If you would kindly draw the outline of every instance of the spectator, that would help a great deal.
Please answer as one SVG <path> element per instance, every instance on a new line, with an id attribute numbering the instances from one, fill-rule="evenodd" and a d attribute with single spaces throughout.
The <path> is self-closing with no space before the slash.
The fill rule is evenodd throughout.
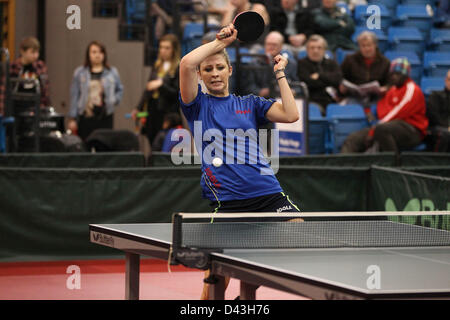
<path id="1" fill-rule="evenodd" d="M 84 142 L 88 136 L 95 130 L 100 128 L 107 129 L 113 129 L 113 113 L 120 102 L 123 94 L 123 87 L 117 69 L 108 64 L 106 47 L 98 41 L 92 41 L 88 46 L 86 52 L 84 65 L 77 68 L 74 73 L 70 91 L 71 99 L 68 128 L 74 133 L 77 133 Z"/>
<path id="2" fill-rule="evenodd" d="M 446 74 L 444 90 L 440 91 L 433 91 L 429 98 L 427 106 L 427 115 L 429 119 L 429 126 L 431 134 L 431 147 L 433 151 L 442 152 L 450 152 L 450 69 Z"/>
<path id="3" fill-rule="evenodd" d="M 392 86 L 381 100 L 377 103 L 377 112 L 379 120 L 378 124 L 372 126 L 350 134 L 344 142 L 341 150 L 343 153 L 362 152 L 369 151 L 394 152 L 398 153 L 400 150 L 412 148 L 420 144 L 425 136 L 428 125 L 428 120 L 425 114 L 426 110 L 424 96 L 421 90 L 410 77 L 410 64 L 406 58 L 397 58 L 391 62 L 390 69 L 390 79 Z"/>
<path id="4" fill-rule="evenodd" d="M 314 27 L 317 33 L 321 34 L 327 41 L 329 49 L 334 52 L 338 47 L 349 50 L 355 50 L 357 49 L 356 45 L 352 42 L 351 37 L 355 29 L 354 20 L 343 10 L 336 6 L 336 0 L 322 0 L 322 7 L 313 10 L 313 15 Z"/>
<path id="5" fill-rule="evenodd" d="M 309 90 L 310 100 L 320 105 L 322 114 L 325 115 L 327 105 L 336 101 L 336 93 L 342 78 L 341 72 L 338 64 L 334 60 L 325 58 L 325 53 L 327 49 L 327 42 L 321 35 L 311 35 L 306 44 L 307 52 L 307 56 L 298 62 L 298 76 L 299 80 L 305 82 Z"/>
<path id="6" fill-rule="evenodd" d="M 159 43 L 158 56 L 150 73 L 146 88 L 137 107 L 131 114 L 135 120 L 137 112 L 149 112 L 142 133 L 147 135 L 149 142 L 152 142 L 162 127 L 164 114 L 171 112 L 179 112 L 178 94 L 179 88 L 179 75 L 178 68 L 180 60 L 180 43 L 177 37 L 173 34 L 167 34 L 162 37 Z"/>
<path id="7" fill-rule="evenodd" d="M 279 54 L 283 54 L 282 49 L 284 41 L 283 35 L 277 31 L 272 31 L 266 36 L 264 44 L 264 51 L 265 57 L 257 58 L 255 62 L 251 65 L 252 68 L 245 72 L 246 76 L 241 78 L 241 82 L 242 88 L 241 92 L 243 95 L 252 94 L 267 98 L 271 97 L 280 96 L 279 92 L 274 92 L 275 86 L 274 84 L 273 65 L 274 58 Z M 290 81 L 298 81 L 297 70 L 297 64 L 295 59 L 291 59 L 287 65 L 285 70 L 285 74 L 289 82 Z"/>
<path id="8" fill-rule="evenodd" d="M 40 108 L 50 106 L 50 101 L 48 73 L 46 64 L 41 60 L 39 58 L 40 43 L 35 37 L 27 37 L 21 41 L 19 48 L 20 52 L 20 56 L 10 64 L 10 69 L 9 74 L 11 79 L 15 78 L 18 81 L 12 81 L 10 89 L 14 92 L 23 93 L 36 93 L 40 90 Z M 23 111 L 34 107 L 35 101 L 22 101 L 16 100 L 14 103 L 14 110 L 9 110 L 16 115 Z M 0 86 L 0 114 L 4 114 L 4 99 L 6 90 L 4 77 L 3 77 Z M 23 81 L 26 80 L 38 80 L 39 84 L 39 88 L 36 87 L 37 82 Z"/>
<path id="9" fill-rule="evenodd" d="M 155 39 L 158 40 L 165 34 L 166 34 L 168 29 L 170 29 L 173 23 L 172 14 L 172 5 L 169 0 L 165 5 L 164 1 L 159 0 L 151 3 L 150 13 L 154 20 L 154 31 Z"/>
<path id="10" fill-rule="evenodd" d="M 280 0 L 280 6 L 272 8 L 270 12 L 270 19 L 271 23 L 270 28 L 272 30 L 278 31 L 283 35 L 285 43 L 290 46 L 290 49 L 296 54 L 303 48 L 308 37 L 314 33 L 313 26 L 313 17 L 311 13 L 312 9 L 320 7 L 320 0 L 298 1 L 300 0 Z"/>
<path id="11" fill-rule="evenodd" d="M 390 61 L 383 55 L 382 55 L 377 46 L 377 40 L 376 35 L 372 32 L 364 31 L 357 38 L 359 49 L 356 53 L 346 56 L 341 66 L 342 74 L 344 79 L 354 84 L 359 85 L 365 84 L 373 81 L 377 81 L 381 85 L 379 94 L 382 95 L 386 93 L 389 74 Z M 370 111 L 370 104 L 374 103 L 378 100 L 379 96 L 375 94 L 361 96 L 357 95 L 352 96 L 350 91 L 342 84 L 339 87 L 340 93 L 344 96 L 350 97 L 356 100 L 364 106 L 368 115 Z M 370 115 L 371 121 L 373 117 Z"/>

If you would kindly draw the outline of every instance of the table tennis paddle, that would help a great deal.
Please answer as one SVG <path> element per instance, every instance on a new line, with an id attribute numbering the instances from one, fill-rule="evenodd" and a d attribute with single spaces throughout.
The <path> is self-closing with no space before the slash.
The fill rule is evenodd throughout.
<path id="1" fill-rule="evenodd" d="M 249 42 L 257 40 L 261 35 L 264 31 L 265 24 L 263 19 L 261 15 L 254 11 L 244 11 L 236 16 L 233 21 L 233 25 L 234 25 L 237 31 L 237 38 L 241 41 L 245 42 Z M 217 36 L 220 41 L 232 35 L 224 33 L 219 33 Z"/>

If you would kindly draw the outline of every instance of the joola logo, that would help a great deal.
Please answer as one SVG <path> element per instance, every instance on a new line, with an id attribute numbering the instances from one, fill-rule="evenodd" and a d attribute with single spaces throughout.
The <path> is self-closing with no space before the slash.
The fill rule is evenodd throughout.
<path id="1" fill-rule="evenodd" d="M 251 110 L 249 109 L 245 110 L 236 110 L 236 114 L 247 114 L 251 113 Z"/>
<path id="2" fill-rule="evenodd" d="M 92 236 L 94 242 L 96 242 L 112 247 L 114 247 L 114 241 L 113 237 L 109 236 L 99 233 L 93 233 Z"/>
<path id="3" fill-rule="evenodd" d="M 282 211 L 288 210 L 292 210 L 292 207 L 290 206 L 282 206 L 284 207 L 280 208 L 277 209 L 277 213 L 284 212 Z"/>

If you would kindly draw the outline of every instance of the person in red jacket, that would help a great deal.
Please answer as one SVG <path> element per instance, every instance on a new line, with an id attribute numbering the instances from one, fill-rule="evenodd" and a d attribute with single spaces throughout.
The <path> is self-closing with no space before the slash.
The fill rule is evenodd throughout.
<path id="1" fill-rule="evenodd" d="M 410 64 L 406 58 L 397 58 L 391 62 L 390 69 L 390 83 L 392 85 L 383 98 L 377 103 L 377 112 L 378 120 L 377 124 L 372 126 L 350 134 L 344 142 L 341 149 L 341 153 L 364 152 L 370 150 L 385 152 L 398 152 L 405 149 L 410 149 L 420 144 L 425 137 L 428 126 L 428 119 L 426 116 L 426 107 L 424 95 L 420 88 L 410 77 Z"/>

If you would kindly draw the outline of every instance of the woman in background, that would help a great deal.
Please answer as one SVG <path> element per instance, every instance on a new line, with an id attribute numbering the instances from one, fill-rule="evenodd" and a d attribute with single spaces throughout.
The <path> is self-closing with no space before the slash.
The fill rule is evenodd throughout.
<path id="1" fill-rule="evenodd" d="M 92 41 L 88 46 L 86 52 L 84 65 L 77 68 L 74 73 L 70 91 L 71 99 L 68 128 L 74 133 L 78 135 L 84 141 L 95 129 L 113 129 L 113 115 L 116 107 L 121 101 L 123 94 L 123 88 L 118 71 L 115 67 L 109 66 L 107 59 L 107 54 L 105 46 L 97 41 Z"/>
<path id="2" fill-rule="evenodd" d="M 179 90 L 179 73 L 178 69 L 180 58 L 181 47 L 178 38 L 172 34 L 167 34 L 162 37 L 159 43 L 158 56 L 152 68 L 145 90 L 137 107 L 132 113 L 132 117 L 136 120 L 136 116 L 138 112 L 147 112 L 148 114 L 143 127 L 142 133 L 147 135 L 150 143 L 152 143 L 160 130 L 162 129 L 163 120 L 166 113 L 179 112 L 178 92 Z"/>

